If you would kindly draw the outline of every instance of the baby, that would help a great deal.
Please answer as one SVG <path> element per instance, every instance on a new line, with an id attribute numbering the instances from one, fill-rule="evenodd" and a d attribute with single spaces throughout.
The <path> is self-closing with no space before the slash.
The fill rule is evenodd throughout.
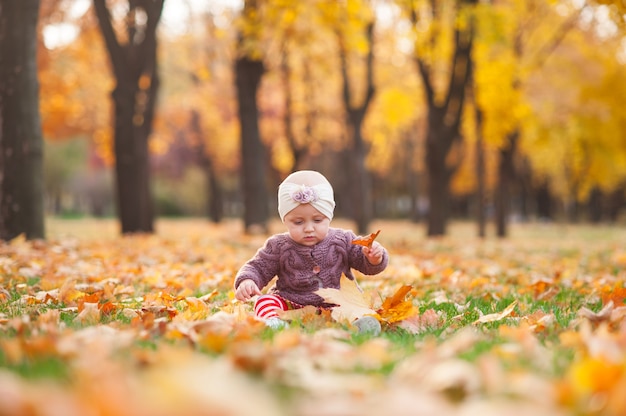
<path id="1" fill-rule="evenodd" d="M 256 316 L 265 320 L 267 325 L 276 328 L 286 324 L 278 318 L 278 311 L 301 308 L 307 305 L 323 308 L 330 308 L 335 305 L 325 303 L 323 299 L 314 292 L 321 288 L 339 288 L 342 274 L 354 281 L 353 268 L 370 276 L 384 271 L 388 263 L 388 254 L 385 248 L 376 241 L 369 247 L 351 244 L 357 236 L 351 231 L 330 227 L 335 205 L 332 186 L 323 175 L 315 171 L 305 170 L 292 173 L 280 185 L 278 191 L 278 210 L 281 219 L 286 226 L 287 232 L 271 236 L 252 258 L 241 267 L 235 278 L 236 299 L 246 301 L 258 295 L 254 308 Z M 260 292 L 276 275 L 278 279 L 266 295 Z"/>

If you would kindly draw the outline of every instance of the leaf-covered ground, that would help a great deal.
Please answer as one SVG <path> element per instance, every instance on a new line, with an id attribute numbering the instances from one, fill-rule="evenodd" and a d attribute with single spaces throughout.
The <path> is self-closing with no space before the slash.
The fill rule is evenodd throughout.
<path id="1" fill-rule="evenodd" d="M 361 334 L 346 321 L 337 322 L 330 314 L 302 313 L 291 317 L 290 327 L 276 332 L 252 318 L 251 305 L 233 301 L 232 280 L 237 270 L 264 241 L 265 236 L 243 236 L 238 222 L 215 226 L 201 220 L 160 221 L 155 236 L 119 237 L 113 221 L 51 221 L 48 242 L 29 242 L 19 239 L 0 246 L 0 415 L 342 415 L 626 415 L 626 244 L 626 230 L 606 227 L 568 227 L 560 225 L 515 225 L 510 240 L 476 240 L 473 225 L 454 225 L 449 238 L 425 240 L 422 227 L 405 223 L 381 222 L 373 226 L 382 230 L 378 239 L 392 255 L 388 269 L 379 276 L 358 278 L 372 309 L 386 312 L 381 335 Z M 392 309 L 390 300 L 400 292 L 404 308 Z"/>

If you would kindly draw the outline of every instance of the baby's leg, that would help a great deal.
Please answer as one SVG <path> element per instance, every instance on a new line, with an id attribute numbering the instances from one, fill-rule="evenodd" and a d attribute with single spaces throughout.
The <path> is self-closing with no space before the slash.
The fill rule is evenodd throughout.
<path id="1" fill-rule="evenodd" d="M 257 317 L 265 319 L 274 317 L 278 317 L 278 311 L 285 311 L 289 309 L 288 305 L 283 299 L 278 296 L 270 294 L 265 294 L 258 297 L 255 303 L 254 310 Z"/>

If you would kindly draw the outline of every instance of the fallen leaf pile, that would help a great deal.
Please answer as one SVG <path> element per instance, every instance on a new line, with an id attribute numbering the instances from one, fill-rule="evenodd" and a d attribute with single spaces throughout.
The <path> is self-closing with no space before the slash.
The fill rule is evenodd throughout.
<path id="1" fill-rule="evenodd" d="M 390 251 L 390 266 L 378 276 L 357 275 L 358 283 L 343 277 L 341 289 L 321 289 L 318 293 L 337 308 L 321 312 L 311 307 L 285 313 L 289 327 L 273 331 L 254 318 L 251 304 L 235 301 L 231 285 L 236 271 L 265 240 L 262 236 L 244 236 L 234 222 L 216 226 L 199 221 L 171 222 L 155 235 L 70 237 L 57 232 L 45 242 L 17 239 L 0 245 L 0 415 L 343 415 L 626 415 L 626 266 L 625 231 L 606 238 L 589 238 L 571 231 L 570 238 L 562 238 L 560 230 L 546 231 L 546 237 L 524 236 L 502 241 L 455 238 L 427 240 L 417 225 L 382 223 L 381 243 Z M 379 319 L 383 332 L 378 336 L 359 334 L 351 322 L 364 315 Z"/>

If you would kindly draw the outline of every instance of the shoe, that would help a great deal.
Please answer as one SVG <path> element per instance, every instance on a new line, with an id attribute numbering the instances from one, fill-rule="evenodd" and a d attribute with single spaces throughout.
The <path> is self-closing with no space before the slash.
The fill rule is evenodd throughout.
<path id="1" fill-rule="evenodd" d="M 275 330 L 283 329 L 287 326 L 286 322 L 276 317 L 270 317 L 265 320 L 265 325 Z"/>
<path id="2" fill-rule="evenodd" d="M 381 332 L 381 326 L 379 321 L 375 318 L 371 316 L 364 316 L 359 318 L 353 322 L 353 325 L 357 327 L 359 333 L 367 333 L 371 334 L 375 336 L 379 335 Z"/>

